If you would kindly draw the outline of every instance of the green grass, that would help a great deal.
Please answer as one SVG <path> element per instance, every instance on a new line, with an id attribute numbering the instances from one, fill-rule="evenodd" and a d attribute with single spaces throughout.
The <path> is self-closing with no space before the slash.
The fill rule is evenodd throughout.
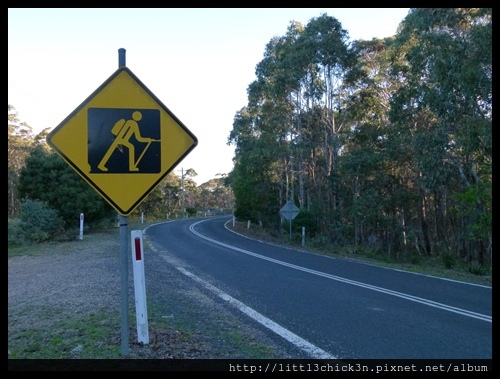
<path id="1" fill-rule="evenodd" d="M 9 331 L 9 359 L 67 359 L 71 358 L 92 359 L 96 358 L 109 359 L 120 358 L 119 346 L 113 343 L 112 338 L 116 332 L 116 324 L 120 319 L 120 315 L 105 310 L 83 317 L 74 316 L 70 317 L 58 317 L 61 310 L 53 309 L 36 310 L 39 317 L 42 313 L 48 319 L 52 318 L 58 322 L 15 332 Z M 80 346 L 84 348 L 78 352 Z"/>
<path id="2" fill-rule="evenodd" d="M 121 316 L 118 311 L 102 310 L 83 316 L 73 313 L 69 316 L 64 314 L 64 308 L 41 307 L 35 308 L 24 308 L 16 317 L 42 317 L 45 321 L 38 326 L 22 330 L 9 330 L 8 341 L 9 354 L 8 359 L 118 359 L 123 358 L 121 348 Z M 221 358 L 232 356 L 236 358 L 263 359 L 273 356 L 273 350 L 255 339 L 247 333 L 238 331 L 239 327 L 235 323 L 227 325 L 222 317 L 215 322 L 216 328 L 207 328 L 208 322 L 200 329 L 199 322 L 193 315 L 203 311 L 202 305 L 195 305 L 194 313 L 182 318 L 165 318 L 165 304 L 149 298 L 148 309 L 148 329 L 151 336 L 175 335 L 172 341 L 155 341 L 154 344 L 171 343 L 189 351 L 189 345 L 195 350 L 203 346 L 213 354 Z M 131 307 L 128 312 L 130 336 L 129 346 L 135 342 L 132 336 L 136 330 L 135 308 Z M 213 340 L 218 345 L 211 350 Z M 153 355 L 153 360 L 160 357 Z M 11 322 L 15 324 L 15 319 Z"/>

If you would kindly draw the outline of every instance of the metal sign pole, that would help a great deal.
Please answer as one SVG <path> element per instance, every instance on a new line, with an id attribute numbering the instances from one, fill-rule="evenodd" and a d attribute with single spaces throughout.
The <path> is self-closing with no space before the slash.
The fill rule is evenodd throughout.
<path id="1" fill-rule="evenodd" d="M 281 208 L 280 212 L 281 216 L 285 218 L 289 221 L 289 225 L 290 241 L 292 241 L 292 222 L 295 217 L 300 213 L 300 209 L 295 206 L 292 199 L 291 199 Z"/>
<path id="2" fill-rule="evenodd" d="M 129 336 L 128 313 L 128 217 L 120 215 L 120 261 L 121 283 L 121 353 L 123 357 L 129 354 Z M 119 48 L 119 67 L 125 67 L 125 53 L 127 51 L 123 48 Z"/>
<path id="3" fill-rule="evenodd" d="M 128 241 L 128 218 L 125 216 L 120 216 L 120 261 L 121 283 L 121 353 L 123 357 L 129 354 L 129 337 L 128 314 Z"/>

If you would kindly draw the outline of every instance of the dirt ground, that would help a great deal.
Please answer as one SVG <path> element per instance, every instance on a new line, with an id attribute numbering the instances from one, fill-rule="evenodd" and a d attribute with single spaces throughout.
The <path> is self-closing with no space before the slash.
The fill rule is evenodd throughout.
<path id="1" fill-rule="evenodd" d="M 149 321 L 149 345 L 138 344 L 136 324 L 130 321 L 129 353 L 121 359 L 197 359 L 302 358 L 300 352 L 294 350 L 278 337 L 259 325 L 251 322 L 240 313 L 179 272 L 164 258 L 168 252 L 145 248 L 145 263 L 148 311 L 157 319 Z M 8 315 L 9 357 L 16 352 L 16 343 L 12 342 L 21 334 L 31 329 L 40 333 L 58 328 L 71 318 L 85 318 L 102 311 L 110 311 L 120 315 L 121 303 L 121 282 L 118 233 L 85 236 L 83 240 L 44 245 L 36 255 L 17 256 L 8 259 Z M 121 323 L 117 318 L 111 339 L 101 343 L 121 346 Z M 78 359 L 84 356 L 81 346 L 68 346 L 68 351 L 58 358 Z M 131 312 L 135 312 L 133 305 L 134 298 L 132 270 L 129 261 L 129 302 L 131 306 L 129 320 L 133 319 Z M 64 338 L 66 331 L 60 330 L 60 336 Z"/>

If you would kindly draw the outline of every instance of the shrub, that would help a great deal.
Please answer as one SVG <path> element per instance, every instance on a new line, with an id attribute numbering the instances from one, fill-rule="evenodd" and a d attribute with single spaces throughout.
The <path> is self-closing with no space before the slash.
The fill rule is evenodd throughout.
<path id="1" fill-rule="evenodd" d="M 486 274 L 488 270 L 487 268 L 483 267 L 477 262 L 470 262 L 466 267 L 466 271 L 471 274 L 478 276 L 481 276 Z"/>
<path id="2" fill-rule="evenodd" d="M 453 269 L 456 265 L 456 258 L 452 253 L 448 252 L 444 252 L 441 257 L 442 259 L 442 263 L 445 269 Z"/>
<path id="3" fill-rule="evenodd" d="M 185 210 L 188 215 L 190 218 L 195 217 L 197 212 L 196 208 L 193 208 L 187 207 Z"/>
<path id="4" fill-rule="evenodd" d="M 24 244 L 24 238 L 22 234 L 22 230 L 20 220 L 18 219 L 10 219 L 9 217 L 8 222 L 8 246 L 19 246 Z"/>
<path id="5" fill-rule="evenodd" d="M 300 212 L 292 221 L 292 233 L 295 234 L 302 235 L 302 227 L 305 227 L 306 236 L 310 238 L 315 238 L 318 232 L 317 222 L 313 213 L 306 210 L 300 210 Z M 290 225 L 290 221 L 286 220 L 283 220 L 281 226 L 283 230 L 289 231 Z"/>
<path id="6" fill-rule="evenodd" d="M 41 242 L 49 240 L 53 238 L 58 234 L 64 232 L 64 222 L 54 209 L 51 209 L 46 203 L 35 200 L 27 199 L 22 202 L 21 207 L 21 220 L 20 227 L 22 231 L 22 234 L 27 241 L 36 242 Z"/>
<path id="7" fill-rule="evenodd" d="M 331 242 L 329 238 L 327 236 L 323 235 L 319 235 L 315 237 L 308 240 L 308 244 L 313 247 L 318 248 L 325 248 L 331 244 Z"/>

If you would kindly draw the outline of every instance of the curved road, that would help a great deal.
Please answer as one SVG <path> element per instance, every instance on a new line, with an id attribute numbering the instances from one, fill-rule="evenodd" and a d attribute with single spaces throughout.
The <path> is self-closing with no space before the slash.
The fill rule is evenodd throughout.
<path id="1" fill-rule="evenodd" d="M 165 252 L 164 259 L 195 281 L 192 285 L 202 285 L 215 293 L 230 306 L 236 307 L 254 321 L 259 323 L 302 350 L 309 358 L 337 359 L 492 359 L 492 288 L 374 266 L 344 259 L 337 259 L 268 244 L 241 236 L 225 227 L 231 216 L 199 220 L 180 220 L 152 225 L 145 230 L 145 237 L 152 249 L 158 248 Z"/>

